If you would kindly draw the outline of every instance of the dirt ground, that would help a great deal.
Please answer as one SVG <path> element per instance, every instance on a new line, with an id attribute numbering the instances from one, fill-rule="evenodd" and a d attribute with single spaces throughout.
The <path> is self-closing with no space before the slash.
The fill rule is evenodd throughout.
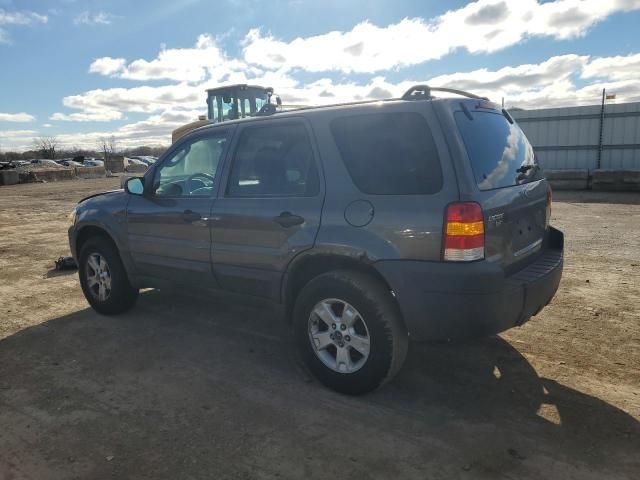
<path id="1" fill-rule="evenodd" d="M 566 233 L 565 278 L 553 303 L 526 325 L 496 337 L 466 343 L 412 346 L 407 363 L 397 378 L 378 392 L 354 399 L 323 389 L 299 364 L 287 330 L 273 313 L 246 306 L 145 292 L 134 310 L 120 317 L 101 317 L 87 307 L 75 274 L 57 274 L 52 260 L 67 253 L 67 216 L 75 202 L 88 193 L 118 187 L 118 178 L 0 187 L 0 479 L 141 478 L 157 479 L 232 478 L 261 479 L 284 478 L 423 479 L 488 478 L 515 479 L 640 479 L 640 194 L 555 193 L 552 222 Z"/>

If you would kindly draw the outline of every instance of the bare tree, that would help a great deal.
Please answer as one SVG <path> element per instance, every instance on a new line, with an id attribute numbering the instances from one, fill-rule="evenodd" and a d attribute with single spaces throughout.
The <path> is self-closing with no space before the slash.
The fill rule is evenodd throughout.
<path id="1" fill-rule="evenodd" d="M 98 146 L 99 150 L 103 153 L 105 162 L 111 157 L 117 153 L 117 143 L 113 134 L 109 137 L 101 137 L 98 142 Z"/>
<path id="2" fill-rule="evenodd" d="M 40 136 L 42 137 L 34 138 L 33 141 L 34 149 L 40 153 L 44 159 L 49 159 L 54 160 L 56 156 L 56 150 L 59 145 L 58 139 L 54 136 Z"/>

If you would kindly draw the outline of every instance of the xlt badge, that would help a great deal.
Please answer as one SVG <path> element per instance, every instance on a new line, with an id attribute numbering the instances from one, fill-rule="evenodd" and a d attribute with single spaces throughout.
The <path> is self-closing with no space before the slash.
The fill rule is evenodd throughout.
<path id="1" fill-rule="evenodd" d="M 504 221 L 504 213 L 498 213 L 500 214 L 496 214 L 489 216 L 488 221 L 489 224 L 493 224 L 497 227 L 501 225 Z"/>

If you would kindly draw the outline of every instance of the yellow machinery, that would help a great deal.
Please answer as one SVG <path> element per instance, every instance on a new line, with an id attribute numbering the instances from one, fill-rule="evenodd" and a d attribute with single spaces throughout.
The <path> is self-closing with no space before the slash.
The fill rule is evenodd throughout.
<path id="1" fill-rule="evenodd" d="M 229 86 L 207 89 L 207 100 L 208 112 L 207 116 L 200 116 L 198 120 L 182 126 L 172 131 L 172 142 L 176 141 L 189 132 L 201 126 L 211 123 L 217 123 L 257 115 L 274 113 L 276 107 L 270 102 L 274 92 L 272 88 L 245 84 L 238 84 Z M 276 97 L 277 106 L 281 105 L 280 98 Z"/>

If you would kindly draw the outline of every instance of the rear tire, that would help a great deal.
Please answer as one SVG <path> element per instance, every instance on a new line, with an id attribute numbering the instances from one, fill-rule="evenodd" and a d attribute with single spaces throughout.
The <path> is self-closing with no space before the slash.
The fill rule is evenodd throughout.
<path id="1" fill-rule="evenodd" d="M 113 315 L 125 312 L 134 306 L 138 297 L 138 289 L 131 286 L 127 274 L 117 250 L 111 241 L 102 237 L 95 237 L 87 240 L 80 251 L 78 269 L 81 286 L 85 297 L 94 310 L 104 315 Z"/>
<path id="2" fill-rule="evenodd" d="M 380 387 L 395 376 L 404 362 L 408 346 L 408 336 L 396 303 L 386 286 L 371 276 L 358 272 L 342 270 L 325 273 L 315 278 L 305 286 L 297 297 L 293 313 L 294 332 L 298 348 L 308 368 L 325 386 L 342 393 L 356 395 L 367 393 Z"/>

